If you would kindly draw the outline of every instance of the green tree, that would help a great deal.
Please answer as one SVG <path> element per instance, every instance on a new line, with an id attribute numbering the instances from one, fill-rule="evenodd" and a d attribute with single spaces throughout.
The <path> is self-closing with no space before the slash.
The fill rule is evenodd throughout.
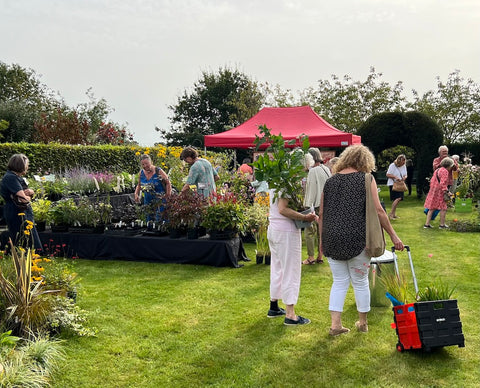
<path id="1" fill-rule="evenodd" d="M 171 123 L 171 128 L 167 130 L 159 130 L 169 145 L 175 145 L 182 146 L 186 145 L 203 146 L 204 142 L 203 136 L 218 133 L 239 125 L 256 114 L 263 104 L 264 98 L 257 83 L 253 81 L 247 76 L 237 70 L 231 70 L 227 68 L 221 68 L 215 73 L 203 72 L 201 79 L 195 82 L 192 92 L 184 91 L 183 95 L 179 97 L 176 104 L 168 107 L 174 113 L 169 119 Z"/>
<path id="2" fill-rule="evenodd" d="M 444 83 L 437 76 L 437 91 L 427 91 L 421 98 L 417 91 L 413 91 L 415 100 L 411 107 L 413 109 L 425 113 L 437 122 L 443 130 L 444 136 L 444 143 L 448 145 L 453 143 L 463 141 L 480 143 L 480 86 L 470 79 L 466 80 L 460 76 L 460 71 L 457 70 L 449 74 L 447 81 Z"/>
<path id="3" fill-rule="evenodd" d="M 402 95 L 403 85 L 400 80 L 393 86 L 386 82 L 380 80 L 383 73 L 377 73 L 372 66 L 365 82 L 353 81 L 351 77 L 346 74 L 342 79 L 335 75 L 331 75 L 332 81 L 326 80 L 319 80 L 317 89 L 310 87 L 301 92 L 301 105 L 308 104 L 320 115 L 331 124 L 342 131 L 355 133 L 370 116 L 387 111 L 403 111 L 406 100 Z"/>
<path id="4" fill-rule="evenodd" d="M 0 120 L 4 120 L 9 124 L 4 131 L 2 141 L 11 142 L 32 141 L 34 130 L 34 122 L 42 110 L 44 110 L 55 100 L 53 92 L 45 85 L 41 83 L 38 76 L 33 70 L 23 68 L 16 64 L 10 65 L 0 62 Z"/>

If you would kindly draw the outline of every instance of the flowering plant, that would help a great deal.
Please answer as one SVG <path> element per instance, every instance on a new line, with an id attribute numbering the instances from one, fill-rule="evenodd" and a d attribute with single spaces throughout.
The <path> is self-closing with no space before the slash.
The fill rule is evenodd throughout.
<path id="1" fill-rule="evenodd" d="M 471 198 L 479 195 L 480 187 L 480 167 L 469 163 L 467 163 L 460 166 L 459 175 L 458 179 L 460 183 L 455 193 L 457 197 L 462 198 Z"/>
<path id="2" fill-rule="evenodd" d="M 245 205 L 241 204 L 233 193 L 228 192 L 224 194 L 213 194 L 209 199 L 209 204 L 206 208 L 202 223 L 204 227 L 210 230 L 215 230 L 224 231 L 229 230 L 241 232 L 244 232 L 247 226 L 245 214 Z"/>
<path id="3" fill-rule="evenodd" d="M 165 216 L 168 220 L 169 226 L 174 229 L 183 227 L 192 228 L 199 225 L 204 214 L 207 201 L 204 196 L 194 191 L 189 190 L 180 194 L 173 194 L 167 198 Z"/>

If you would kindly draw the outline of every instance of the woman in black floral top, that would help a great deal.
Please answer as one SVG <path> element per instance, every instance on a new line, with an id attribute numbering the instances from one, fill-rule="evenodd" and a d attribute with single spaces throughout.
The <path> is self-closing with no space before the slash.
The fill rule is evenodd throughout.
<path id="1" fill-rule="evenodd" d="M 320 249 L 327 258 L 332 272 L 333 282 L 330 294 L 329 307 L 331 315 L 331 326 L 329 334 L 335 336 L 350 332 L 348 328 L 343 327 L 341 317 L 345 299 L 350 283 L 353 286 L 359 318 L 355 325 L 360 332 L 368 332 L 367 314 L 370 309 L 370 293 L 368 281 L 368 275 L 370 259 L 365 250 L 366 242 L 366 231 L 365 208 L 366 204 L 365 179 L 365 173 L 369 173 L 375 169 L 375 158 L 368 148 L 362 145 L 353 145 L 344 150 L 334 168 L 334 175 L 326 181 L 319 212 Z M 371 189 L 372 195 L 382 228 L 388 233 L 396 249 L 403 250 L 404 246 L 391 225 L 387 216 L 380 203 L 376 182 L 372 178 Z"/>

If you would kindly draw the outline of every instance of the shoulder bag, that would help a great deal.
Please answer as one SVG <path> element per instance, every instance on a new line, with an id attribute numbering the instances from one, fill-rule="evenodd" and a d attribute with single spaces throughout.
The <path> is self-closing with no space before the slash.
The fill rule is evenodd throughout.
<path id="1" fill-rule="evenodd" d="M 11 194 L 11 198 L 13 202 L 16 206 L 18 210 L 24 211 L 27 210 L 30 204 L 30 201 L 26 200 L 26 199 L 15 194 Z"/>
<path id="2" fill-rule="evenodd" d="M 404 180 L 400 180 L 402 181 L 394 181 L 393 184 L 392 191 L 400 192 L 404 192 L 408 191 L 408 189 Z M 395 166 L 397 169 L 399 173 L 401 178 L 403 178 L 403 177 L 400 170 L 397 166 Z"/>
<path id="3" fill-rule="evenodd" d="M 366 251 L 369 256 L 374 257 L 378 257 L 384 254 L 385 250 L 385 242 L 383 230 L 380 223 L 371 192 L 371 187 L 372 177 L 370 173 L 366 173 L 365 176 L 366 204 Z"/>

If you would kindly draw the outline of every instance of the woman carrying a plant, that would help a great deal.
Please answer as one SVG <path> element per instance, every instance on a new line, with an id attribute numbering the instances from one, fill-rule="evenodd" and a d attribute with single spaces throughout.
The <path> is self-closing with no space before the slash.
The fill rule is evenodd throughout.
<path id="1" fill-rule="evenodd" d="M 8 228 L 10 236 L 15 244 L 20 244 L 30 248 L 41 250 L 42 248 L 41 242 L 34 224 L 34 220 L 32 208 L 30 202 L 34 195 L 34 191 L 28 188 L 26 181 L 22 176 L 26 174 L 29 166 L 29 159 L 23 154 L 14 154 L 10 159 L 7 166 L 7 171 L 1 181 L 0 190 L 2 196 L 5 201 L 4 211 L 4 215 Z"/>
<path id="2" fill-rule="evenodd" d="M 160 168 L 153 165 L 151 158 L 148 154 L 143 154 L 140 158 L 142 168 L 139 174 L 139 181 L 135 191 L 135 201 L 140 204 L 140 191 L 142 191 L 144 196 L 144 205 L 152 209 L 152 213 L 147 215 L 146 221 L 159 221 L 162 213 L 164 209 L 160 202 L 162 201 L 164 196 L 171 196 L 171 184 L 169 179 L 165 172 Z"/>
<path id="3" fill-rule="evenodd" d="M 351 330 L 342 325 L 342 315 L 346 294 L 351 283 L 353 287 L 359 319 L 355 325 L 360 332 L 368 332 L 367 314 L 370 310 L 370 294 L 368 278 L 369 267 L 371 258 L 366 251 L 366 175 L 375 169 L 375 158 L 368 148 L 362 145 L 353 145 L 348 147 L 343 151 L 334 167 L 334 175 L 326 181 L 320 205 L 319 216 L 319 228 L 321 249 L 328 260 L 333 278 L 333 282 L 330 294 L 329 305 L 331 320 L 330 335 L 335 336 L 347 333 Z M 388 233 L 396 249 L 403 250 L 404 246 L 396 234 L 379 200 L 376 182 L 373 178 L 370 185 L 370 190 L 376 212 L 382 228 Z"/>
<path id="4" fill-rule="evenodd" d="M 270 306 L 267 316 L 271 318 L 285 315 L 284 325 L 299 325 L 311 323 L 309 319 L 296 315 L 294 307 L 297 302 L 300 288 L 302 244 L 301 229 L 296 227 L 294 220 L 298 220 L 308 222 L 316 221 L 317 217 L 315 213 L 303 214 L 296 211 L 289 207 L 289 198 L 280 198 L 275 199 L 275 193 L 273 189 L 270 192 L 270 207 L 269 224 L 267 233 L 271 254 L 270 295 L 271 299 Z M 286 311 L 278 307 L 278 299 L 282 299 L 286 306 Z"/>

